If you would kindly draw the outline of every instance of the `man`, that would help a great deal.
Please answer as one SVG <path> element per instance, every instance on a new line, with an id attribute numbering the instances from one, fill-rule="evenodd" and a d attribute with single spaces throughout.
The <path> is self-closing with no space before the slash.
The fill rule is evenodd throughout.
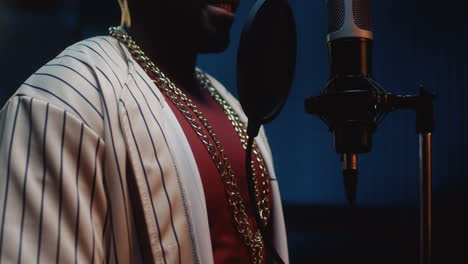
<path id="1" fill-rule="evenodd" d="M 25 81 L 0 112 L 0 263 L 102 263 L 269 263 L 273 247 L 287 263 L 287 247 L 280 199 L 269 147 L 262 130 L 256 141 L 253 169 L 257 202 L 249 201 L 245 176 L 245 130 L 240 121 L 245 119 L 240 106 L 221 84 L 195 68 L 197 53 L 222 51 L 228 46 L 230 29 L 239 1 L 167 0 L 118 0 L 123 10 L 122 23 L 130 27 L 130 9 L 133 17 L 129 34 L 121 27 L 110 29 L 111 36 L 90 38 L 69 47 Z M 260 213 L 261 223 L 255 221 L 255 213 Z"/>

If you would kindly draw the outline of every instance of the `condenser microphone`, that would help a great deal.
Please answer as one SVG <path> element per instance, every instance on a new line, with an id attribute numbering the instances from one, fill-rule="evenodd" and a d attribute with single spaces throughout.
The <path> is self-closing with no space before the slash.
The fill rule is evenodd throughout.
<path id="1" fill-rule="evenodd" d="M 372 135 L 376 129 L 379 117 L 377 108 L 378 94 L 382 91 L 372 77 L 372 46 L 373 34 L 371 30 L 371 0 L 327 0 L 328 20 L 328 30 L 327 39 L 330 67 L 330 76 L 319 96 L 310 98 L 306 102 L 306 111 L 320 116 L 334 136 L 334 145 L 335 151 L 341 154 L 343 165 L 343 178 L 348 201 L 353 205 L 356 194 L 358 167 L 357 154 L 370 152 L 372 145 Z"/>
<path id="2" fill-rule="evenodd" d="M 372 43 L 373 35 L 371 29 L 371 0 L 328 0 L 327 4 L 328 14 L 328 31 L 327 38 L 330 62 L 330 82 L 327 88 L 327 93 L 351 91 L 369 91 L 374 88 L 365 78 L 370 76 L 372 69 Z M 335 121 L 334 136 L 335 151 L 342 153 L 343 173 L 343 180 L 348 201 L 352 206 L 356 198 L 358 171 L 358 162 L 357 153 L 364 153 L 369 152 L 372 144 L 373 123 L 373 117 L 366 109 L 358 110 L 348 109 L 348 114 L 344 113 Z M 347 96 L 345 92 L 343 100 L 350 100 L 344 104 L 353 104 L 352 100 L 356 100 L 355 104 L 360 102 L 351 95 Z M 359 104 L 353 107 L 360 108 Z"/>

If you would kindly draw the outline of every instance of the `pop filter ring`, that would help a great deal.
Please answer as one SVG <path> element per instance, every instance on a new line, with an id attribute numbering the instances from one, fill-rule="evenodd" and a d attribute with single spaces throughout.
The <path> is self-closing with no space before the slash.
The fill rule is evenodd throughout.
<path id="1" fill-rule="evenodd" d="M 296 27 L 293 14 L 287 0 L 259 0 L 254 5 L 244 26 L 239 45 L 237 60 L 237 86 L 240 102 L 243 109 L 250 121 L 263 124 L 271 122 L 280 112 L 286 102 L 292 84 L 295 68 L 297 44 Z M 266 76 L 275 72 L 281 72 L 281 74 L 270 76 Z M 273 48 L 274 52 L 270 54 L 265 54 Z M 273 78 L 278 85 L 273 85 Z M 258 92 L 274 92 L 268 94 Z M 271 19 L 276 15 L 276 19 Z"/>

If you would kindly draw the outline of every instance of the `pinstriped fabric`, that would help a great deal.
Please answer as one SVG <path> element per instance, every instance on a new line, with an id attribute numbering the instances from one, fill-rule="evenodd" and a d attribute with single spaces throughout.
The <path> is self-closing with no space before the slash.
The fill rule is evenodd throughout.
<path id="1" fill-rule="evenodd" d="M 24 221 L 31 222 L 33 218 L 29 217 L 27 208 L 31 206 L 36 211 L 36 238 L 26 237 L 34 233 L 11 229 L 7 232 L 19 232 L 26 243 L 20 243 L 16 254 L 24 258 L 25 247 L 31 253 L 30 246 L 35 246 L 34 262 L 58 263 L 101 262 L 108 255 L 107 260 L 118 263 L 118 253 L 124 251 L 117 248 L 119 243 L 113 243 L 115 234 L 114 229 L 124 230 L 125 239 L 116 239 L 121 243 L 125 243 L 127 249 L 132 247 L 133 226 L 130 225 L 131 214 L 119 212 L 117 218 L 125 220 L 124 228 L 112 222 L 120 221 L 106 218 L 111 213 L 108 195 L 116 195 L 111 191 L 106 194 L 103 182 L 105 178 L 103 174 L 107 165 L 103 157 L 106 150 L 103 143 L 106 135 L 104 117 L 104 104 L 108 107 L 107 111 L 115 113 L 117 94 L 120 89 L 117 75 L 124 76 L 117 66 L 112 68 L 101 57 L 93 55 L 76 45 L 67 49 L 56 58 L 40 69 L 27 80 L 17 92 L 18 98 L 33 98 L 38 102 L 42 102 L 47 112 L 40 114 L 40 108 L 34 110 L 30 120 L 43 120 L 44 124 L 36 124 L 32 127 L 37 129 L 38 135 L 40 126 L 43 136 L 41 140 L 33 141 L 31 151 L 19 148 L 17 153 L 24 152 L 24 157 L 18 156 L 18 160 L 27 161 L 30 152 L 36 158 L 29 158 L 36 163 L 35 168 L 43 168 L 34 175 L 38 179 L 35 186 L 28 188 L 30 180 L 26 181 L 23 172 L 23 193 L 28 194 L 32 188 L 38 187 L 37 204 L 30 204 L 26 194 Z M 12 195 L 10 182 L 8 191 L 4 188 L 2 201 L 6 208 L 2 214 L 5 220 L 1 222 L 2 226 L 11 225 L 7 219 L 12 213 L 10 203 L 23 200 Z M 1 113 L 1 127 L 3 131 L 14 128 L 14 113 L 7 111 L 17 99 L 13 97 Z M 100 67 L 101 76 L 106 76 L 105 81 L 112 80 L 116 87 L 111 97 L 103 98 L 101 91 L 101 85 L 96 67 Z M 10 248 L 3 244 L 0 247 L 2 251 L 1 257 L 11 261 Z M 22 118 L 29 115 L 23 111 L 18 111 L 19 125 L 28 124 Z M 7 175 L 2 171 L 1 180 L 5 182 L 11 178 L 21 181 L 19 177 Z M 90 132 L 96 138 L 92 148 L 87 138 Z M 123 253 L 128 257 L 122 257 L 123 262 L 132 263 L 129 256 L 139 254 Z M 125 188 L 119 188 L 119 196 L 128 199 Z M 28 137 L 25 135 L 13 142 L 28 142 Z M 2 136 L 2 142 L 11 142 L 12 136 Z M 9 146 L 1 146 L 2 155 L 9 152 Z M 59 158 L 51 160 L 47 155 L 53 153 Z M 119 151 L 123 154 L 121 159 L 125 161 L 125 151 Z M 55 171 L 54 177 L 50 176 L 52 167 Z M 126 63 L 121 63 L 120 68 L 125 69 Z M 75 151 L 71 151 L 73 144 L 77 144 Z M 83 245 L 89 248 L 89 252 L 82 249 Z M 54 110 L 60 110 L 60 119 Z M 80 128 L 84 133 L 80 141 Z M 107 253 L 105 249 L 109 246 L 113 246 Z M 18 227 L 28 228 L 25 223 Z M 67 136 L 75 134 L 77 138 Z M 73 215 L 67 211 L 73 209 Z M 121 206 L 116 202 L 116 208 Z M 113 211 L 123 211 L 119 208 Z M 38 158 L 45 154 L 45 158 Z M 83 189 L 90 193 L 83 193 Z M 105 233 L 104 226 L 108 229 Z"/>
<path id="2" fill-rule="evenodd" d="M 8 113 L 9 108 L 10 104 L 8 101 L 0 113 L 0 124 L 1 124 L 5 123 L 5 119 Z M 2 144 L 6 141 L 4 139 L 5 127 L 3 124 L 1 127 L 0 125 L 0 149 L 2 148 Z"/>
<path id="3" fill-rule="evenodd" d="M 122 89 L 122 80 L 119 79 L 119 75 L 126 78 L 126 74 L 117 74 L 116 71 L 100 53 L 93 47 L 87 44 L 76 44 L 87 51 L 97 55 L 95 63 L 95 67 L 98 71 L 97 76 L 101 87 L 111 87 L 111 89 L 101 89 L 102 97 L 101 97 L 105 119 L 104 122 L 104 136 L 107 140 L 108 146 L 105 150 L 105 156 L 111 158 L 105 164 L 105 171 L 109 171 L 113 172 L 112 179 L 108 178 L 106 172 L 104 180 L 109 192 L 109 199 L 116 202 L 110 204 L 110 228 L 113 232 L 113 236 L 111 252 L 113 249 L 114 263 L 130 263 L 133 252 L 132 241 L 131 237 L 133 232 L 131 225 L 131 211 L 126 178 L 124 174 L 126 171 L 126 150 L 122 135 L 119 129 L 119 119 L 117 103 L 117 99 L 119 94 Z M 126 232 L 116 232 L 116 230 L 126 230 Z M 124 208 L 113 208 L 119 206 Z M 116 245 L 121 243 L 123 245 Z"/>
<path id="4" fill-rule="evenodd" d="M 152 257 L 156 263 L 213 263 L 204 193 L 193 154 L 180 126 L 161 93 L 142 69 L 131 57 L 126 48 L 110 37 L 94 37 L 69 47 L 27 79 L 0 112 L 0 263 L 142 263 L 140 248 L 142 238 L 150 242 Z M 134 211 L 129 197 L 138 197 L 143 209 L 142 216 L 147 228 L 145 237 L 137 237 Z M 286 255 L 284 224 L 279 216 L 279 233 L 275 236 L 282 253 Z M 271 171 L 272 165 L 268 147 L 263 134 L 260 145 Z M 220 85 L 216 83 L 231 104 L 236 102 Z M 128 179 L 137 184 L 136 193 L 130 193 Z M 280 211 L 279 195 L 277 197 L 276 212 Z"/>
<path id="5" fill-rule="evenodd" d="M 102 140 L 81 121 L 69 113 L 44 101 L 26 96 L 18 96 L 11 99 L 9 103 L 16 111 L 10 113 L 2 124 L 10 134 L 3 137 L 9 143 L 11 151 L 1 151 L 1 168 L 9 167 L 9 170 L 0 170 L 1 190 L 3 242 L 1 248 L 1 263 L 49 263 L 53 262 L 68 263 L 78 262 L 87 263 L 92 251 L 93 227 L 100 232 L 104 221 L 104 214 L 100 213 L 107 207 L 104 197 L 103 186 L 95 184 L 93 196 L 91 195 L 93 176 L 102 177 L 101 161 L 103 153 L 95 152 L 96 145 L 103 146 Z M 94 248 L 96 259 L 104 259 L 103 248 Z M 76 226 L 79 222 L 81 236 L 76 237 Z M 79 244 L 79 249 L 72 246 L 75 241 Z M 91 196 L 98 201 L 91 205 Z M 98 237 L 98 244 L 102 245 L 102 238 Z M 77 203 L 84 204 L 78 208 Z M 77 160 L 78 152 L 82 153 Z M 60 207 L 60 200 L 64 203 Z M 2 187 L 9 186 L 8 190 Z M 93 218 L 89 217 L 93 212 Z M 61 142 L 63 137 L 63 147 Z"/>
<path id="6" fill-rule="evenodd" d="M 130 97 L 134 100 L 132 104 L 127 107 L 123 100 L 121 101 L 123 114 L 126 120 L 122 120 L 124 130 L 128 129 L 128 138 L 133 139 L 128 144 L 129 148 L 135 148 L 137 155 L 130 157 L 130 161 L 134 163 L 133 166 L 135 174 L 143 174 L 144 182 L 138 182 L 136 183 L 146 187 L 143 192 L 154 198 L 149 201 L 143 201 L 144 206 L 151 207 L 152 217 L 157 225 L 148 227 L 149 232 L 155 234 L 158 242 L 150 241 L 150 243 L 158 243 L 161 257 L 160 261 L 167 263 L 182 263 L 181 242 L 185 244 L 189 242 L 188 230 L 186 220 L 180 217 L 173 217 L 184 213 L 180 190 L 175 188 L 178 184 L 171 183 L 171 181 L 176 181 L 175 170 L 168 168 L 165 171 L 161 164 L 167 164 L 170 155 L 164 154 L 169 152 L 168 145 L 163 143 L 155 142 L 154 139 L 163 137 L 163 130 L 151 130 L 150 127 L 158 127 L 157 119 L 151 118 L 148 112 L 143 112 L 149 110 L 148 105 L 144 108 L 141 107 L 130 89 L 127 89 Z M 147 148 L 143 148 L 146 141 L 140 140 L 150 138 L 151 147 Z M 136 131 L 132 127 L 142 127 L 143 129 Z M 160 218 L 170 220 L 161 223 Z M 179 232 L 182 231 L 178 236 L 175 226 L 177 226 Z M 148 177 L 152 174 L 158 177 Z M 181 226 L 187 230 L 180 230 Z M 154 202 L 158 202 L 157 207 Z M 187 259 L 187 255 L 182 258 Z"/>
<path id="7" fill-rule="evenodd" d="M 2 252 L 4 239 L 6 237 L 5 233 L 5 227 L 6 209 L 8 198 L 8 193 L 10 184 L 11 172 L 11 164 L 10 160 L 11 160 L 13 144 L 15 136 L 16 128 L 17 121 L 20 108 L 20 104 L 17 104 L 13 120 L 11 127 L 11 131 L 10 135 L 9 140 L 5 139 L 4 141 L 9 143 L 7 149 L 9 150 L 4 152 L 5 155 L 0 159 L 4 161 L 1 167 L 7 169 L 4 172 L 4 176 L 0 178 L 1 180 L 1 186 L 5 186 L 4 188 L 3 201 L 1 211 L 0 236 L 0 257 Z M 3 129 L 7 130 L 8 128 L 5 124 Z M 7 116 L 5 120 L 9 117 Z"/>

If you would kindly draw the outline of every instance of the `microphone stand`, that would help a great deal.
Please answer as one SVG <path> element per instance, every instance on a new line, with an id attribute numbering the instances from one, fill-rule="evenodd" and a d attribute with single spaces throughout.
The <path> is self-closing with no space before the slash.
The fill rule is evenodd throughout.
<path id="1" fill-rule="evenodd" d="M 420 225 L 419 240 L 419 264 L 431 264 L 432 260 L 432 140 L 431 136 L 434 129 L 434 121 L 433 102 L 435 95 L 429 93 L 424 88 L 420 87 L 420 92 L 419 96 L 400 96 L 390 95 L 389 105 L 393 110 L 404 109 L 411 109 L 416 111 L 416 128 L 419 135 L 419 211 L 419 221 Z"/>
<path id="2" fill-rule="evenodd" d="M 434 129 L 434 122 L 433 101 L 436 97 L 421 87 L 418 96 L 404 96 L 387 93 L 382 89 L 378 83 L 370 79 L 375 87 L 375 91 L 347 91 L 331 93 L 330 92 L 317 96 L 308 98 L 305 102 L 305 108 L 307 113 L 317 115 L 328 124 L 331 131 L 335 125 L 329 117 L 336 115 L 336 108 L 338 102 L 349 102 L 345 107 L 350 111 L 355 111 L 350 106 L 370 109 L 376 113 L 383 114 L 382 117 L 375 121 L 375 126 L 370 129 L 375 129 L 388 113 L 398 110 L 414 110 L 416 113 L 416 129 L 419 136 L 419 216 L 419 264 L 431 264 L 432 258 L 432 159 L 432 141 L 431 136 Z"/>

